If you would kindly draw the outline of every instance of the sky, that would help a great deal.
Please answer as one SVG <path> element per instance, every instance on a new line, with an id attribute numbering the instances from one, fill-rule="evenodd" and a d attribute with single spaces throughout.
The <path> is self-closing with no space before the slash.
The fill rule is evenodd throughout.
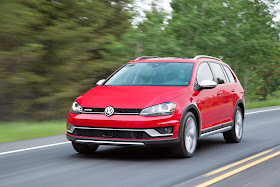
<path id="1" fill-rule="evenodd" d="M 150 4 L 151 4 L 153 0 L 136 0 L 136 3 L 138 7 L 139 5 L 139 9 L 144 10 L 149 10 L 151 8 Z M 157 1 L 161 3 L 158 3 L 160 7 L 161 7 L 167 11 L 167 12 L 171 12 L 172 11 L 172 7 L 171 9 L 170 4 L 171 0 L 159 0 Z M 280 12 L 280 2 L 275 8 L 275 10 L 278 10 Z M 273 19 L 276 21 L 280 21 L 280 13 L 279 14 L 276 18 Z M 144 18 L 145 14 L 141 11 L 140 12 L 141 16 L 143 16 Z"/>
<path id="2" fill-rule="evenodd" d="M 145 15 L 144 11 L 152 9 L 151 8 L 151 2 L 152 4 L 153 0 L 135 0 L 136 9 L 137 9 L 140 14 L 140 16 L 135 18 L 132 23 L 134 24 L 132 25 L 138 25 L 136 24 L 140 22 L 144 19 Z M 157 1 L 161 3 L 158 3 L 158 5 L 168 12 L 171 13 L 172 9 L 170 6 L 170 4 L 171 0 L 159 0 Z"/>
<path id="3" fill-rule="evenodd" d="M 140 8 L 141 8 L 145 10 L 149 10 L 150 8 L 150 4 L 151 4 L 153 0 L 136 0 L 137 4 L 139 7 Z M 170 4 L 171 0 L 158 0 L 159 3 L 158 4 L 167 11 L 171 12 L 172 8 L 171 10 Z"/>

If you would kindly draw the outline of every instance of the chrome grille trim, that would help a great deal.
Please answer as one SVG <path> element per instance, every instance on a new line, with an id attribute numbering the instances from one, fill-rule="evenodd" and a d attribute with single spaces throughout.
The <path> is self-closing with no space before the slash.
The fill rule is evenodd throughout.
<path id="1" fill-rule="evenodd" d="M 138 115 L 141 113 L 114 113 L 114 115 Z M 104 114 L 104 112 L 82 112 L 85 114 Z"/>
<path id="2" fill-rule="evenodd" d="M 104 114 L 104 112 L 85 112 L 85 111 L 82 113 L 87 114 Z"/>
<path id="3" fill-rule="evenodd" d="M 141 113 L 142 109 L 136 109 L 120 108 L 115 108 L 115 112 L 114 115 L 139 115 Z M 83 112 L 81 113 L 86 114 L 104 114 L 105 108 L 89 108 L 85 107 L 84 109 L 83 107 Z"/>

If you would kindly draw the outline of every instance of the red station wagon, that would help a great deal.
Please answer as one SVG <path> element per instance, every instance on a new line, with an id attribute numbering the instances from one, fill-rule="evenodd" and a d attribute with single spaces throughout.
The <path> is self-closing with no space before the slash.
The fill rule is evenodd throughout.
<path id="1" fill-rule="evenodd" d="M 86 93 L 78 97 L 73 104 L 67 120 L 67 138 L 71 141 L 74 148 L 77 152 L 86 154 L 95 152 L 99 145 L 103 145 L 107 144 L 114 145 L 163 145 L 173 150 L 178 157 L 191 157 L 195 151 L 197 146 L 197 142 L 199 138 L 222 132 L 226 142 L 236 143 L 241 140 L 243 133 L 243 125 L 245 108 L 244 103 L 244 91 L 238 79 L 230 67 L 219 59 L 211 56 L 200 55 L 192 59 L 170 57 L 164 58 L 150 56 L 142 57 L 127 63 L 117 70 L 105 80 L 98 81 L 97 86 Z"/>

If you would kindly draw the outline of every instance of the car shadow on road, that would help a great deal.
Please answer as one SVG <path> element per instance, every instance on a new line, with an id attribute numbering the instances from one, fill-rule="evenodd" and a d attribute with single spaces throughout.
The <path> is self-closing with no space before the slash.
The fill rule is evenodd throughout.
<path id="1" fill-rule="evenodd" d="M 218 149 L 226 145 L 226 143 L 224 139 L 220 136 L 216 136 L 214 137 L 215 136 L 211 137 L 201 138 L 198 143 L 197 150 L 195 151 L 199 152 L 208 151 L 210 149 L 212 150 L 216 148 Z"/>
<path id="2" fill-rule="evenodd" d="M 171 152 L 164 148 L 160 147 L 155 147 L 135 146 L 116 146 L 108 148 L 104 146 L 100 146 L 98 150 L 95 153 L 87 155 L 77 154 L 73 156 L 87 159 L 91 159 L 112 160 L 123 160 L 138 161 L 136 160 L 143 161 L 151 160 L 166 159 L 173 159 L 172 154 Z"/>
<path id="3" fill-rule="evenodd" d="M 71 156 L 87 159 L 115 160 L 141 161 L 154 160 L 169 160 L 176 159 L 176 157 L 172 151 L 166 147 L 155 147 L 135 146 L 100 146 L 98 150 L 93 154 L 86 155 L 80 154 L 75 154 Z M 226 145 L 225 141 L 220 137 L 213 137 L 209 138 L 204 138 L 199 140 L 197 149 L 194 155 L 194 157 L 205 154 L 210 151 L 210 152 L 216 149 L 220 149 Z"/>

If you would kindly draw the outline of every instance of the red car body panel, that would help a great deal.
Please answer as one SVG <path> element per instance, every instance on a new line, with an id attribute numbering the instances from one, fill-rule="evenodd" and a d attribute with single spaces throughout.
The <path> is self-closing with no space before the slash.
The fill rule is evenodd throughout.
<path id="1" fill-rule="evenodd" d="M 172 98 L 180 96 L 188 91 L 188 87 L 178 87 L 156 86 L 97 86 L 97 87 L 88 91 L 84 96 L 76 100 L 80 105 L 84 107 L 101 108 L 105 108 L 109 106 L 114 106 L 114 108 L 137 108 L 142 109 L 154 105 L 170 101 Z"/>
<path id="2" fill-rule="evenodd" d="M 67 123 L 77 126 L 85 127 L 133 129 L 147 129 L 161 127 L 166 127 L 170 126 L 174 127 L 172 137 L 153 138 L 153 140 L 173 139 L 178 137 L 181 117 L 187 106 L 192 105 L 197 106 L 199 113 L 201 130 L 205 129 L 224 123 L 232 121 L 235 107 L 238 100 L 241 99 L 244 101 L 244 93 L 243 89 L 234 73 L 232 72 L 236 80 L 235 83 L 216 85 L 218 86 L 212 89 L 207 89 L 199 91 L 194 89 L 194 84 L 196 80 L 196 74 L 198 67 L 201 62 L 209 62 L 209 59 L 200 59 L 196 60 L 188 59 L 172 59 L 153 59 L 133 61 L 128 63 L 157 62 L 176 62 L 193 63 L 194 65 L 190 81 L 189 86 L 103 86 L 103 85 L 95 87 L 75 100 L 83 107 L 98 108 L 105 108 L 112 105 L 115 108 L 126 108 L 141 109 L 161 103 L 170 102 L 176 103 L 176 111 L 171 115 L 147 117 L 149 116 L 131 115 L 115 115 L 107 117 L 103 114 L 72 114 L 70 111 L 67 119 Z M 118 140 L 115 138 L 103 138 L 97 137 L 93 139 Z M 211 59 L 210 62 L 216 62 L 223 65 L 229 66 L 222 62 Z M 67 133 L 67 134 L 76 138 L 80 137 Z M 135 139 L 129 139 L 129 141 L 133 141 Z M 113 74 L 119 70 L 118 68 Z"/>

